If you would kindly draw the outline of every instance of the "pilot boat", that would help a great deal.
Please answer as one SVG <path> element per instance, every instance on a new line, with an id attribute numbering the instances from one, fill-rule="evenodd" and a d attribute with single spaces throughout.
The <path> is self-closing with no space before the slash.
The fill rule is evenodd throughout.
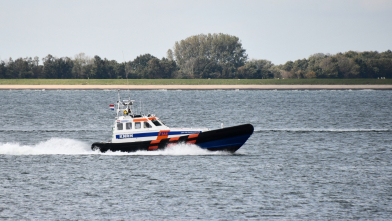
<path id="1" fill-rule="evenodd" d="M 157 116 L 150 114 L 146 115 L 140 114 L 135 114 L 132 109 L 135 100 L 122 100 L 118 91 L 118 97 L 115 120 L 113 125 L 111 142 L 96 142 L 92 144 L 91 149 L 100 151 L 104 153 L 109 150 L 113 152 L 118 151 L 124 152 L 149 151 L 161 150 L 180 143 L 189 144 L 195 144 L 201 148 L 211 151 L 222 151 L 235 152 L 243 145 L 252 134 L 254 130 L 252 124 L 247 124 L 213 130 L 206 128 L 171 128 L 167 126 Z M 114 110 L 114 105 L 110 105 L 110 109 Z"/>

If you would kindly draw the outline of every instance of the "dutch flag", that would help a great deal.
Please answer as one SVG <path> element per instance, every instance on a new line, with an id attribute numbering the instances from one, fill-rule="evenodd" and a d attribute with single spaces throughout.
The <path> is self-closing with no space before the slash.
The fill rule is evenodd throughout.
<path id="1" fill-rule="evenodd" d="M 111 110 L 114 110 L 114 105 L 109 105 Z"/>

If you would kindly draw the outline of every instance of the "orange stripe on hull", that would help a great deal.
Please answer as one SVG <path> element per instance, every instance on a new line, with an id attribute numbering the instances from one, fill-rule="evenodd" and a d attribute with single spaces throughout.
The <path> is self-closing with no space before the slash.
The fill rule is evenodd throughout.
<path id="1" fill-rule="evenodd" d="M 188 141 L 185 143 L 189 144 L 193 144 L 196 143 L 196 140 L 191 140 L 193 141 Z"/>
<path id="2" fill-rule="evenodd" d="M 195 134 L 192 134 L 188 136 L 188 139 L 197 138 L 199 135 L 199 133 Z"/>
<path id="3" fill-rule="evenodd" d="M 149 143 L 152 144 L 160 143 L 161 140 L 153 140 Z"/>
<path id="4" fill-rule="evenodd" d="M 158 149 L 158 146 L 151 146 L 147 149 L 150 150 L 154 150 Z"/>
<path id="5" fill-rule="evenodd" d="M 174 138 L 170 138 L 169 142 L 172 141 L 178 141 L 180 137 L 172 137 Z"/>
<path id="6" fill-rule="evenodd" d="M 158 133 L 157 140 L 165 139 L 168 138 L 168 133 L 171 131 L 169 130 L 162 130 Z"/>

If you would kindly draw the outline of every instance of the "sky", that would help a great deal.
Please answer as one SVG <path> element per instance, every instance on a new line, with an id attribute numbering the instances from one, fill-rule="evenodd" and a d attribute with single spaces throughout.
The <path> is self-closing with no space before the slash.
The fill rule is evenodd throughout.
<path id="1" fill-rule="evenodd" d="M 125 0 L 66 0 L 61 1 L 45 0 L 0 0 L 0 60 L 4 60 L 38 56 L 41 59 L 49 54 L 58 57 L 73 57 L 80 52 L 90 56 L 97 56 L 120 62 L 133 60 L 138 56 L 148 53 L 159 58 L 165 57 L 168 49 L 172 49 L 175 43 L 193 35 L 213 33 L 222 33 L 236 36 L 240 39 L 249 59 L 266 59 L 275 64 L 283 64 L 288 61 L 306 58 L 315 53 L 328 53 L 333 54 L 349 51 L 381 51 L 392 50 L 392 0 L 191 0 L 145 0 L 141 1 Z"/>

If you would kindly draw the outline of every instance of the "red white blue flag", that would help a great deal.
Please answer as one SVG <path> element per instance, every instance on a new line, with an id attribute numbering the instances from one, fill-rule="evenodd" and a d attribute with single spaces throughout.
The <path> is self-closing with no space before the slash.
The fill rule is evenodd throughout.
<path id="1" fill-rule="evenodd" d="M 114 110 L 114 105 L 109 105 L 111 110 Z"/>

